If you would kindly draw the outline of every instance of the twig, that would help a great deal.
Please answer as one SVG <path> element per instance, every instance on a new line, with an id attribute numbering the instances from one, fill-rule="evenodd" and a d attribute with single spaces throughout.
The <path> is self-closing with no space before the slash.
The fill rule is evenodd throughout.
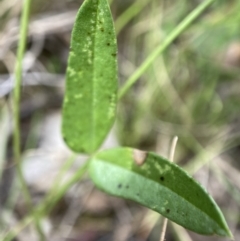
<path id="1" fill-rule="evenodd" d="M 177 142 L 178 141 L 178 137 L 176 135 L 173 139 L 171 146 L 169 158 L 170 161 L 173 162 L 174 156 L 175 151 Z M 165 237 L 166 231 L 168 220 L 167 218 L 164 218 L 162 232 L 161 231 L 160 241 L 164 241 Z"/>

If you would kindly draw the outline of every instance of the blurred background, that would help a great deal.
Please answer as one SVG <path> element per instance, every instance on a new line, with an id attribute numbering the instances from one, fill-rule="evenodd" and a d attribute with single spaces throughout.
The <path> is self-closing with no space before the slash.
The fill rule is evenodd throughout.
<path id="1" fill-rule="evenodd" d="M 174 161 L 196 178 L 212 195 L 222 210 L 236 240 L 240 240 L 240 57 L 240 0 L 218 0 L 201 15 L 151 66 L 119 103 L 117 120 L 103 147 L 129 146 L 145 150 L 155 151 L 160 155 L 167 157 L 173 136 L 177 134 L 179 138 Z M 64 91 L 64 81 L 72 27 L 77 11 L 81 4 L 82 0 L 32 0 L 27 50 L 24 60 L 24 67 L 21 108 L 21 136 L 23 171 L 30 190 L 34 206 L 40 204 L 53 186 L 68 180 L 84 162 L 87 157 L 81 156 L 74 157 L 61 138 L 61 108 Z M 57 241 L 158 241 L 161 233 L 162 219 L 159 214 L 138 205 L 133 202 L 111 197 L 97 190 L 86 175 L 80 182 L 72 186 L 65 195 L 40 222 L 45 235 L 45 240 Z M 11 96 L 13 85 L 13 73 L 15 62 L 22 2 L 21 0 L 0 0 L 0 237 L 4 236 L 11 228 L 21 224 L 28 211 L 18 180 L 16 179 L 12 148 L 12 119 Z M 196 0 L 111 0 L 111 7 L 118 37 L 119 85 L 120 87 L 153 50 L 155 50 L 176 25 L 202 1 Z M 166 241 L 217 241 L 230 239 L 201 236 L 186 230 L 173 223 L 169 223 L 166 237 Z M 27 227 L 23 226 L 15 237 L 14 241 L 39 240 L 35 227 L 31 223 Z"/>

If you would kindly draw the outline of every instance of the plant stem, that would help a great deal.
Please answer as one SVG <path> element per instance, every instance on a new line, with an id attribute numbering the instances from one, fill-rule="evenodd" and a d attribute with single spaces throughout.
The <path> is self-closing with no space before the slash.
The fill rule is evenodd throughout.
<path id="1" fill-rule="evenodd" d="M 61 179 L 62 181 L 65 173 L 66 175 L 67 170 L 69 170 L 69 169 L 72 165 L 76 159 L 77 155 L 75 153 L 71 155 L 62 166 L 58 173 L 54 179 L 55 179 L 52 185 L 50 190 L 45 198 L 46 199 L 47 199 L 49 195 L 50 196 L 54 194 L 57 189 L 58 189 L 60 185 L 61 187 Z"/>
<path id="2" fill-rule="evenodd" d="M 180 35 L 185 29 L 191 25 L 193 21 L 203 13 L 206 8 L 216 0 L 206 0 L 202 3 L 196 8 L 178 25 L 166 38 L 163 43 L 158 46 L 146 59 L 136 70 L 128 79 L 124 85 L 119 92 L 119 99 L 121 99 L 127 92 L 130 88 L 142 75 L 150 66 L 161 53 Z"/>
<path id="3" fill-rule="evenodd" d="M 55 191 L 48 195 L 44 201 L 43 200 L 43 205 L 41 205 L 39 209 L 43 211 L 39 212 L 41 217 L 46 215 L 47 213 L 51 211 L 51 210 L 54 206 L 64 195 L 69 189 L 72 186 L 79 181 L 80 181 L 83 176 L 86 172 L 89 164 L 90 163 L 90 159 L 86 161 L 82 167 L 78 170 L 74 174 L 66 183 L 59 187 Z"/>
<path id="4" fill-rule="evenodd" d="M 19 43 L 17 53 L 17 57 L 14 74 L 15 76 L 15 80 L 13 98 L 13 104 L 14 126 L 14 136 L 13 147 L 14 157 L 17 173 L 18 178 L 20 183 L 22 187 L 24 197 L 28 206 L 32 209 L 32 203 L 31 196 L 29 191 L 22 171 L 21 160 L 21 152 L 20 117 L 20 106 L 21 94 L 22 76 L 22 72 L 23 68 L 22 64 L 26 47 L 27 35 L 28 29 L 28 25 L 30 12 L 31 0 L 24 0 L 23 3 L 23 9 L 21 18 Z M 45 240 L 44 235 L 41 228 L 39 220 L 36 217 L 35 222 L 36 228 L 38 232 L 40 240 Z"/>
<path id="5" fill-rule="evenodd" d="M 21 96 L 22 74 L 22 64 L 26 46 L 27 33 L 28 27 L 28 23 L 30 10 L 31 0 L 27 0 L 24 2 L 22 16 L 21 15 L 20 34 L 19 43 L 17 53 L 17 59 L 15 67 L 15 81 L 14 88 L 13 103 L 14 125 L 14 141 L 13 145 L 14 157 L 17 170 L 17 174 L 20 182 L 22 186 L 24 195 L 28 205 L 31 205 L 31 197 L 27 187 L 27 185 L 24 179 L 21 167 L 21 152 L 20 129 L 20 102 Z"/>
<path id="6" fill-rule="evenodd" d="M 178 141 L 178 137 L 176 135 L 173 139 L 171 146 L 169 158 L 170 161 L 173 162 L 174 156 L 175 151 L 177 142 Z M 167 227 L 168 221 L 167 217 L 166 219 L 165 217 L 163 221 L 163 226 L 160 238 L 160 241 L 164 241 Z"/>
<path id="7" fill-rule="evenodd" d="M 125 11 L 116 19 L 115 24 L 116 34 L 118 35 L 127 23 L 137 15 L 145 6 L 145 5 L 149 4 L 149 0 L 137 0 L 139 1 L 134 1 L 132 5 L 129 7 L 128 7 L 126 11 Z"/>

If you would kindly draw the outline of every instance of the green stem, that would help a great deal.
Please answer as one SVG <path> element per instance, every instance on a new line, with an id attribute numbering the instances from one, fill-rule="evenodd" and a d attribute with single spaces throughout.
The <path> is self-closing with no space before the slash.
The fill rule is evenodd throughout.
<path id="1" fill-rule="evenodd" d="M 13 103 L 14 125 L 14 141 L 13 145 L 14 157 L 17 170 L 17 174 L 20 182 L 22 186 L 24 195 L 28 205 L 31 205 L 31 197 L 27 187 L 27 185 L 24 179 L 21 167 L 21 152 L 20 129 L 20 102 L 21 96 L 22 74 L 22 64 L 26 46 L 27 32 L 28 26 L 28 22 L 30 10 L 31 0 L 26 0 L 24 3 L 23 7 L 23 11 L 21 19 L 20 32 L 19 44 L 17 54 L 17 59 L 15 67 L 15 81 L 14 90 Z"/>
<path id="2" fill-rule="evenodd" d="M 48 196 L 50 196 L 54 194 L 55 194 L 55 192 L 61 184 L 61 180 L 62 181 L 64 176 L 69 169 L 72 165 L 76 159 L 77 155 L 76 154 L 72 154 L 66 161 L 62 166 L 60 170 L 55 178 L 55 180 L 52 186 L 51 187 L 50 191 L 48 193 L 46 198 L 48 198 Z"/>
<path id="3" fill-rule="evenodd" d="M 202 3 L 195 9 L 177 26 L 167 37 L 164 42 L 157 47 L 146 59 L 129 78 L 119 92 L 119 99 L 121 99 L 127 92 L 131 87 L 143 74 L 150 66 L 161 53 L 180 35 L 185 29 L 191 25 L 193 21 L 203 13 L 206 8 L 216 0 L 207 0 Z"/>
<path id="4" fill-rule="evenodd" d="M 65 194 L 74 184 L 81 180 L 81 179 L 86 172 L 88 168 L 89 162 L 90 164 L 90 160 L 91 159 L 87 160 L 81 168 L 75 173 L 74 174 L 66 183 L 61 186 L 56 190 L 49 195 L 47 197 L 43 202 L 43 205 L 38 209 L 43 210 L 40 212 L 40 216 L 44 216 L 52 210 L 52 209 L 55 205 Z"/>
<path id="5" fill-rule="evenodd" d="M 115 24 L 116 34 L 118 35 L 126 24 L 132 19 L 144 8 L 146 4 L 149 4 L 149 0 L 140 0 L 133 2 L 133 4 L 125 11 L 116 19 Z"/>
<path id="6" fill-rule="evenodd" d="M 22 76 L 22 72 L 23 66 L 22 66 L 24 55 L 26 48 L 27 37 L 28 29 L 28 25 L 30 12 L 31 0 L 25 0 L 23 3 L 23 9 L 21 18 L 19 43 L 17 53 L 17 59 L 15 67 L 15 81 L 13 97 L 13 104 L 14 126 L 14 141 L 13 146 L 14 158 L 16 166 L 17 174 L 19 181 L 21 184 L 24 196 L 28 206 L 32 209 L 32 203 L 31 196 L 29 191 L 22 171 L 21 160 L 21 152 L 20 117 L 20 106 L 21 94 Z M 35 218 L 35 223 L 39 236 L 40 240 L 45 240 L 41 227 L 39 220 Z"/>

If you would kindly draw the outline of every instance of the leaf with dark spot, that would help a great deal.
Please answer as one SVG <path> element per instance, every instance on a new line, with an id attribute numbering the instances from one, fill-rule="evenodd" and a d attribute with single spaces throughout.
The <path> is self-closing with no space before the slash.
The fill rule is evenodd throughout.
<path id="1" fill-rule="evenodd" d="M 66 77 L 66 91 L 64 99 L 63 110 L 62 132 L 66 143 L 73 151 L 77 152 L 92 153 L 98 149 L 104 140 L 115 120 L 117 97 L 117 62 L 116 53 L 113 57 L 112 54 L 117 52 L 116 35 L 111 14 L 107 0 L 85 0 L 78 13 L 72 32 L 71 44 Z M 109 42 L 109 46 L 105 45 Z"/>
<path id="2" fill-rule="evenodd" d="M 206 235 L 211 235 L 216 234 L 221 236 L 232 237 L 231 233 L 229 229 L 222 213 L 216 203 L 203 187 L 199 184 L 177 165 L 151 152 L 147 152 L 144 158 L 144 163 L 141 165 L 136 165 L 134 158 L 134 149 L 128 148 L 116 148 L 98 152 L 92 159 L 90 164 L 89 173 L 96 186 L 110 194 L 135 201 L 158 212 L 169 219 L 181 225 L 186 228 L 198 233 Z M 131 183 L 131 189 L 123 188 L 116 188 L 120 183 L 125 186 Z M 200 197 L 195 197 L 197 192 Z M 169 181 L 163 182 L 164 179 Z"/>

